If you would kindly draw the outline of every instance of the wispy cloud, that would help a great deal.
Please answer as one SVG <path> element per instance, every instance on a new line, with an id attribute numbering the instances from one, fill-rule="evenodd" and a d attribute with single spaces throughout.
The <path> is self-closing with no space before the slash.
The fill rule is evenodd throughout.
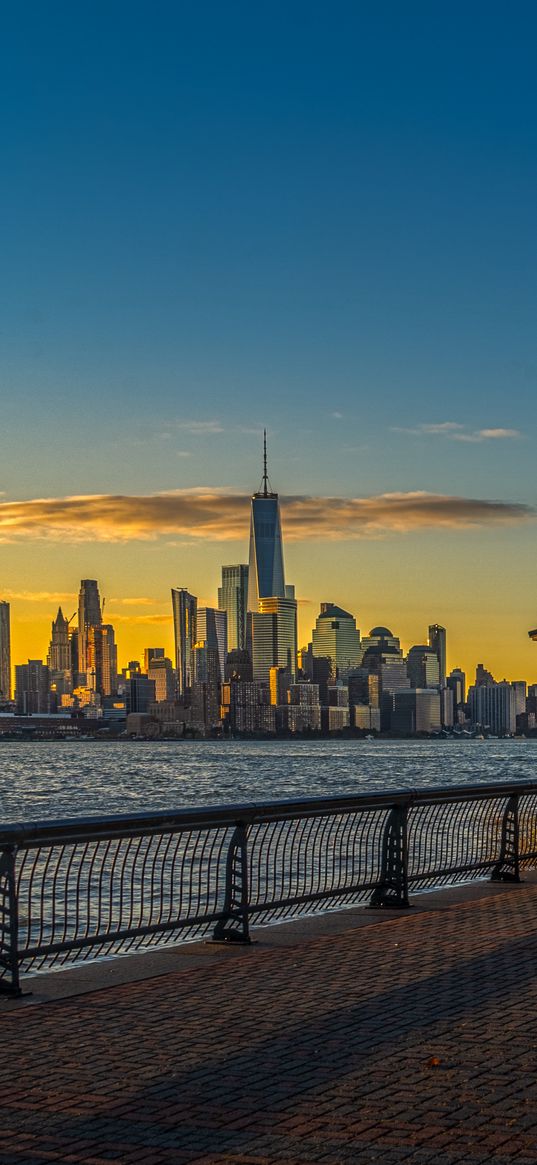
<path id="1" fill-rule="evenodd" d="M 15 591 L 11 590 L 5 590 L 1 592 L 1 597 L 9 601 L 28 602 L 33 602 L 68 603 L 66 602 L 76 603 L 78 597 L 75 592 L 30 591 L 28 590 Z"/>
<path id="2" fill-rule="evenodd" d="M 110 542 L 156 539 L 161 536 L 218 541 L 246 540 L 248 527 L 248 498 L 227 488 L 200 488 L 192 490 L 179 490 L 150 495 L 91 495 L 4 502 L 0 503 L 0 542 L 11 542 L 23 539 L 43 539 L 74 543 L 91 541 Z M 287 540 L 336 540 L 372 537 L 389 532 L 403 533 L 423 529 L 463 529 L 472 527 L 519 523 L 535 517 L 536 513 L 530 506 L 517 503 L 418 492 L 392 493 L 360 498 L 297 496 L 281 499 Z"/>
<path id="3" fill-rule="evenodd" d="M 331 417 L 335 419 L 339 420 L 343 419 L 343 414 L 339 411 L 336 410 L 331 413 Z"/>
<path id="4" fill-rule="evenodd" d="M 435 423 L 423 423 L 413 427 L 392 426 L 392 431 L 420 437 L 429 436 L 441 436 L 453 441 L 468 443 L 481 443 L 485 441 L 506 439 L 510 440 L 522 438 L 520 430 L 508 428 L 485 428 L 473 430 L 460 423 L 449 421 Z"/>
<path id="5" fill-rule="evenodd" d="M 176 429 L 195 435 L 218 434 L 224 432 L 224 427 L 221 421 L 215 419 L 211 420 L 179 420 L 175 421 L 173 427 Z"/>
<path id="6" fill-rule="evenodd" d="M 156 625 L 170 623 L 170 614 L 150 614 L 146 613 L 137 615 L 112 612 L 106 610 L 106 619 L 113 623 L 127 623 L 130 625 L 136 624 L 145 625 Z"/>

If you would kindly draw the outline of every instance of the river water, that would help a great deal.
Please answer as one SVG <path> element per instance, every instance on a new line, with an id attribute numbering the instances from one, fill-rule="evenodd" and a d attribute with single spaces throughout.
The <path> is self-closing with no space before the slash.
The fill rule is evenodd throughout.
<path id="1" fill-rule="evenodd" d="M 370 741 L 362 740 L 298 742 L 289 741 L 101 742 L 0 742 L 0 824 L 101 814 L 138 813 L 204 805 L 398 789 L 537 779 L 537 740 L 446 740 L 430 741 Z"/>

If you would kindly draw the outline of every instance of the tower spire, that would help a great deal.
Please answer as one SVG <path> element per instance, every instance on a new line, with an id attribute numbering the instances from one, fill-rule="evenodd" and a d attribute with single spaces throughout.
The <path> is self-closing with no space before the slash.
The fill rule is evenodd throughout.
<path id="1" fill-rule="evenodd" d="M 263 493 L 264 497 L 268 497 L 268 484 L 267 461 L 267 450 L 266 429 L 264 429 L 264 460 L 263 483 Z"/>

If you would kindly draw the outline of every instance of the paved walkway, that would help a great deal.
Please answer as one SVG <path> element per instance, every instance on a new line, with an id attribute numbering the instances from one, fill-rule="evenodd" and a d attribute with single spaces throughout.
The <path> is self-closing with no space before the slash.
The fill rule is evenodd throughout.
<path id="1" fill-rule="evenodd" d="M 203 955 L 163 975 L 53 1001 L 0 1005 L 0 1165 L 33 1165 L 57 1161 L 101 1165 L 112 1161 L 148 1165 L 189 1162 L 199 1165 L 267 1165 L 282 1161 L 295 1165 L 375 1162 L 453 1165 L 457 1162 L 530 1165 L 537 1163 L 537 882 L 489 889 L 461 901 L 422 899 L 419 909 L 395 917 L 356 911 L 334 933 L 298 932 L 272 944 L 267 939 L 230 957 Z"/>

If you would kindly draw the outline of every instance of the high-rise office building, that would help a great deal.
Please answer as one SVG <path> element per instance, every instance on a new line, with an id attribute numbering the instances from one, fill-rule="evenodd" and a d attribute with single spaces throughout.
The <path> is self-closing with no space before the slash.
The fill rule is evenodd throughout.
<path id="1" fill-rule="evenodd" d="M 244 564 L 222 566 L 222 584 L 218 591 L 218 601 L 219 609 L 225 611 L 227 615 L 227 631 L 228 651 L 246 649 L 247 627 L 248 577 L 248 566 Z"/>
<path id="2" fill-rule="evenodd" d="M 446 681 L 447 687 L 451 689 L 453 693 L 454 707 L 456 709 L 465 703 L 466 695 L 466 675 L 460 668 L 455 668 L 450 673 Z"/>
<path id="3" fill-rule="evenodd" d="M 26 665 L 17 665 L 15 669 L 16 681 L 16 691 L 15 696 L 17 714 L 22 715 L 49 713 L 50 709 L 50 675 L 48 667 L 43 664 L 42 660 L 29 660 Z"/>
<path id="4" fill-rule="evenodd" d="M 439 663 L 439 672 L 440 676 L 439 681 L 441 687 L 445 687 L 447 670 L 446 667 L 446 630 L 442 625 L 435 624 L 428 627 L 428 637 L 429 647 L 436 653 Z"/>
<path id="5" fill-rule="evenodd" d="M 251 501 L 251 512 L 247 607 L 249 612 L 258 612 L 260 599 L 272 597 L 284 598 L 286 594 L 280 514 L 278 494 L 271 491 L 267 470 L 266 433 L 264 439 L 264 470 L 260 490 L 253 495 Z"/>
<path id="6" fill-rule="evenodd" d="M 511 685 L 515 694 L 515 713 L 517 716 L 526 713 L 526 708 L 527 688 L 526 681 L 513 681 Z"/>
<path id="7" fill-rule="evenodd" d="M 98 626 L 90 626 L 87 631 L 86 662 L 87 687 L 103 696 L 109 696 L 117 692 L 117 651 L 113 626 L 106 624 L 102 624 Z"/>
<path id="8" fill-rule="evenodd" d="M 152 655 L 150 659 L 149 666 L 147 672 L 148 678 L 155 683 L 155 701 L 159 703 L 166 701 L 173 701 L 175 697 L 175 675 L 171 660 L 164 656 L 156 656 Z"/>
<path id="9" fill-rule="evenodd" d="M 484 728 L 497 735 L 513 735 L 516 730 L 516 696 L 511 684 L 504 682 L 497 684 L 486 684 L 476 685 L 470 688 L 469 693 L 470 714 L 472 723 L 479 727 Z"/>
<path id="10" fill-rule="evenodd" d="M 404 735 L 414 735 L 420 733 L 439 733 L 442 725 L 441 708 L 441 695 L 438 689 L 413 688 L 394 692 L 394 710 L 392 716 L 391 726 L 393 730 Z"/>
<path id="11" fill-rule="evenodd" d="M 331 603 L 321 603 L 320 613 L 316 621 L 316 626 L 312 633 L 312 652 L 314 657 L 327 657 L 331 659 L 333 677 L 336 678 L 359 664 L 361 655 L 360 642 L 360 634 L 353 616 L 339 607 Z"/>
<path id="12" fill-rule="evenodd" d="M 144 649 L 144 672 L 147 674 L 151 665 L 152 660 L 157 659 L 165 659 L 165 649 L 162 647 L 149 647 Z"/>
<path id="13" fill-rule="evenodd" d="M 438 656 L 436 651 L 431 649 L 426 645 L 415 645 L 409 650 L 407 658 L 407 671 L 411 687 L 417 689 L 429 689 L 440 685 L 440 665 Z"/>
<path id="14" fill-rule="evenodd" d="M 268 683 L 271 667 L 286 667 L 290 674 L 291 682 L 295 682 L 297 663 L 297 604 L 296 600 L 273 596 L 259 599 L 259 612 L 250 612 L 248 616 L 248 637 L 254 680 Z"/>
<path id="15" fill-rule="evenodd" d="M 11 697 L 11 658 L 10 635 L 10 604 L 4 600 L 0 600 L 0 700 L 9 701 Z"/>
<path id="16" fill-rule="evenodd" d="M 85 579 L 81 581 L 79 594 L 78 615 L 78 682 L 85 685 L 88 681 L 88 674 L 91 670 L 91 663 L 88 657 L 88 632 L 91 627 L 101 626 L 102 620 L 101 605 L 97 580 Z"/>
<path id="17" fill-rule="evenodd" d="M 184 701 L 189 699 L 194 678 L 193 669 L 193 650 L 197 640 L 197 598 L 183 588 L 171 588 L 175 644 L 175 657 L 178 692 L 179 698 Z"/>
<path id="18" fill-rule="evenodd" d="M 227 614 L 225 610 L 207 607 L 197 608 L 196 643 L 203 643 L 210 649 L 217 650 L 219 663 L 219 681 L 224 681 L 226 658 L 228 650 L 227 631 Z"/>

